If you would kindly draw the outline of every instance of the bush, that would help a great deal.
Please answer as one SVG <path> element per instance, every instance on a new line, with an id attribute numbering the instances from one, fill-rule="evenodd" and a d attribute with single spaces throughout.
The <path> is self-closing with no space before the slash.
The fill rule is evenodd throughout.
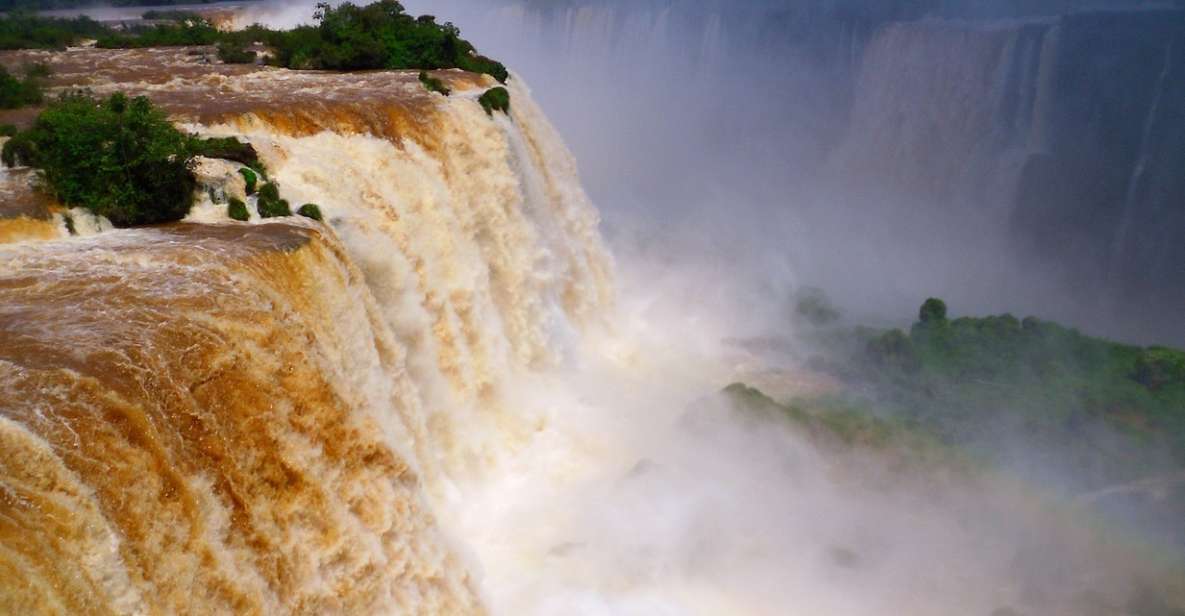
<path id="1" fill-rule="evenodd" d="M 451 91 L 440 79 L 429 76 L 426 71 L 421 71 L 419 74 L 419 80 L 429 91 L 439 93 L 445 96 L 449 96 Z"/>
<path id="2" fill-rule="evenodd" d="M 36 75 L 31 74 L 22 79 L 18 79 L 0 65 L 0 109 L 13 109 L 41 103 L 43 99 L 41 85 L 39 79 Z"/>
<path id="3" fill-rule="evenodd" d="M 238 173 L 244 177 L 246 187 L 245 191 L 248 196 L 254 194 L 256 189 L 258 178 L 257 174 L 252 170 L 248 168 L 239 168 Z"/>
<path id="4" fill-rule="evenodd" d="M 23 132 L 18 132 L 5 142 L 0 153 L 0 161 L 7 167 L 13 167 L 31 164 L 35 156 L 33 140 L 32 140 L 28 131 Z"/>
<path id="5" fill-rule="evenodd" d="M 22 132 L 5 144 L 2 159 L 10 167 L 18 161 L 41 169 L 47 187 L 60 202 L 68 206 L 80 206 L 107 218 L 117 227 L 173 221 L 184 217 L 190 209 L 195 182 L 190 169 L 190 138 L 179 131 L 144 96 L 130 99 L 118 92 L 102 102 L 84 94 L 73 93 L 63 96 L 40 114 L 32 128 Z"/>
<path id="6" fill-rule="evenodd" d="M 0 137 L 11 137 L 15 136 L 18 132 L 18 128 L 14 125 L 10 124 L 0 124 Z"/>
<path id="7" fill-rule="evenodd" d="M 266 218 L 288 216 L 292 215 L 289 203 L 279 197 L 278 188 L 275 183 L 269 182 L 261 186 L 258 191 L 257 210 L 262 218 Z"/>
<path id="8" fill-rule="evenodd" d="M 230 198 L 228 206 L 228 215 L 232 220 L 245 221 L 249 220 L 249 214 L 246 205 L 243 201 L 236 198 Z"/>
<path id="9" fill-rule="evenodd" d="M 323 221 L 323 217 L 320 209 L 318 205 L 310 203 L 301 206 L 297 211 L 298 214 L 304 217 L 319 221 Z"/>
<path id="10" fill-rule="evenodd" d="M 487 91 L 480 96 L 478 101 L 487 114 L 492 116 L 494 111 L 501 111 L 509 115 L 510 105 L 510 100 L 509 93 L 504 87 L 496 87 Z"/>
<path id="11" fill-rule="evenodd" d="M 227 64 L 253 64 L 256 59 L 256 52 L 244 49 L 243 48 L 224 42 L 218 45 L 217 54 L 220 60 Z"/>

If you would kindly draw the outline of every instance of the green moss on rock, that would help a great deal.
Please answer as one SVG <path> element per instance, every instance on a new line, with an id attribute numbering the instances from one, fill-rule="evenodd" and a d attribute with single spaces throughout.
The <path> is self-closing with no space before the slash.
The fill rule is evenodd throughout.
<path id="1" fill-rule="evenodd" d="M 246 184 L 246 195 L 253 195 L 256 190 L 258 180 L 258 176 L 253 170 L 244 167 L 239 169 L 238 173 L 243 176 Z"/>
<path id="2" fill-rule="evenodd" d="M 320 209 L 318 205 L 309 203 L 303 205 L 297 210 L 297 214 L 304 217 L 319 221 L 323 221 L 323 217 Z"/>
<path id="3" fill-rule="evenodd" d="M 260 187 L 258 193 L 257 210 L 262 218 L 267 218 L 289 216 L 293 215 L 288 201 L 280 198 L 277 185 L 273 182 L 268 182 Z"/>
<path id="4" fill-rule="evenodd" d="M 249 213 L 246 205 L 243 201 L 236 198 L 231 198 L 228 207 L 228 216 L 232 219 L 240 221 L 247 221 L 249 218 Z"/>

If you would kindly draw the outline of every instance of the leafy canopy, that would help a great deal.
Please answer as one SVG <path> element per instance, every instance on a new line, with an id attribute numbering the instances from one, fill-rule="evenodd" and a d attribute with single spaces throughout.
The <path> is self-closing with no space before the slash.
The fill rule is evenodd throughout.
<path id="1" fill-rule="evenodd" d="M 179 131 L 145 97 L 129 98 L 119 92 L 104 100 L 96 100 L 85 93 L 66 94 L 43 110 L 31 129 L 19 133 L 4 145 L 2 159 L 7 166 L 22 163 L 41 169 L 47 189 L 64 205 L 84 207 L 121 227 L 177 220 L 185 216 L 191 206 L 195 184 L 190 168 L 194 148 L 192 138 Z"/>
<path id="2" fill-rule="evenodd" d="M 461 38 L 459 29 L 451 23 L 437 24 L 434 16 L 413 17 L 405 13 L 404 7 L 397 0 L 381 0 L 362 7 L 346 2 L 335 8 L 323 3 L 317 4 L 316 25 L 298 27 L 290 31 L 271 33 L 267 42 L 275 48 L 277 63 L 288 68 L 303 69 L 355 70 L 378 69 L 433 69 L 456 68 L 490 75 L 504 83 L 509 74 L 502 64 L 477 54 L 473 45 Z"/>

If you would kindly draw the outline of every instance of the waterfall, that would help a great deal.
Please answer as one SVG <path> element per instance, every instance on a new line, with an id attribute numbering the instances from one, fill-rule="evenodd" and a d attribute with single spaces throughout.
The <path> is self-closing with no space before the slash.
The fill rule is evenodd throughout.
<path id="1" fill-rule="evenodd" d="M 885 25 L 873 35 L 854 85 L 852 120 L 847 136 L 834 158 L 835 167 L 846 176 L 860 176 L 863 181 L 877 180 L 893 193 L 964 207 L 979 205 L 1006 211 L 1032 138 L 1041 73 L 1040 69 L 1050 23 L 1042 22 L 979 25 L 936 20 Z"/>
<path id="2" fill-rule="evenodd" d="M 319 203 L 328 226 L 296 219 L 239 224 L 227 222 L 224 208 L 203 197 L 186 224 L 67 237 L 60 215 L 47 240 L 0 244 L 0 541 L 0 564 L 9 582 L 0 587 L 0 612 L 135 613 L 478 613 L 484 610 L 470 560 L 443 523 L 457 483 L 491 473 L 545 421 L 539 408 L 523 408 L 516 387 L 569 360 L 586 328 L 600 327 L 613 303 L 610 260 L 600 242 L 597 214 L 578 183 L 574 161 L 519 79 L 511 79 L 512 115 L 487 116 L 475 99 L 479 90 L 454 73 L 456 93 L 448 99 L 401 86 L 415 77 L 376 76 L 405 94 L 369 104 L 237 108 L 186 120 L 188 130 L 244 138 L 254 144 L 287 200 Z M 287 71 L 225 76 L 219 94 L 294 87 Z M 191 86 L 172 80 L 163 89 L 183 98 Z"/>

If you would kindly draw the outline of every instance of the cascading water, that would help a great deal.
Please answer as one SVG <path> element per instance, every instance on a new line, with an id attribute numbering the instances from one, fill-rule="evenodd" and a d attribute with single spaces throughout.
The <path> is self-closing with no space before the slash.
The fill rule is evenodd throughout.
<path id="1" fill-rule="evenodd" d="M 432 510 L 450 499 L 450 482 L 487 473 L 547 420 L 515 400 L 513 384 L 563 360 L 585 327 L 601 322 L 612 303 L 610 264 L 597 233 L 597 216 L 579 186 L 573 162 L 519 80 L 512 81 L 513 115 L 487 116 L 460 75 L 452 98 L 430 97 L 411 76 L 377 76 L 388 90 L 378 100 L 333 104 L 345 85 L 297 112 L 242 101 L 241 92 L 291 88 L 283 70 L 128 84 L 92 77 L 96 89 L 147 89 L 183 110 L 217 80 L 211 117 L 191 116 L 189 128 L 252 140 L 289 199 L 317 202 L 334 230 L 290 222 L 242 225 L 224 223 L 225 205 L 201 202 L 189 218 L 206 223 L 67 238 L 61 213 L 46 240 L 1 245 L 0 392 L 4 441 L 0 460 L 1 558 L 10 580 L 0 591 L 0 609 L 13 613 L 461 613 L 481 611 L 478 589 Z M 13 194 L 30 195 L 17 170 L 4 183 Z M 148 61 L 187 62 L 180 53 Z M 305 78 L 300 86 L 331 86 Z"/>

